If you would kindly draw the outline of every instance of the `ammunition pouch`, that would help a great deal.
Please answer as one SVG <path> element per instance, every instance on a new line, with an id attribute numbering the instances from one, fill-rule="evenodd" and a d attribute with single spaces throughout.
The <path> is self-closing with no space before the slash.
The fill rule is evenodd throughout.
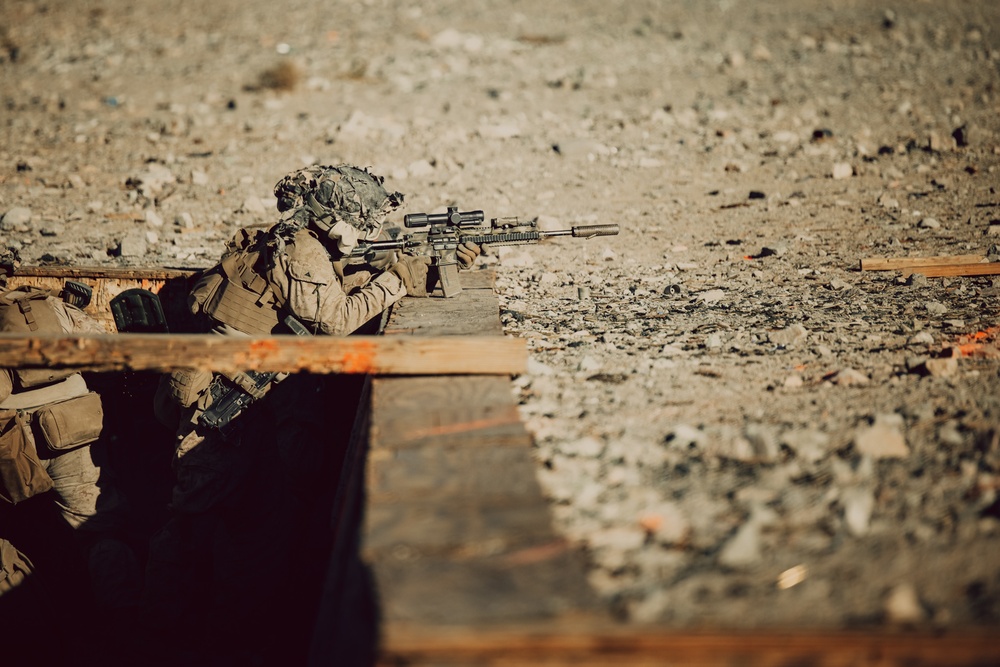
<path id="1" fill-rule="evenodd" d="M 103 424 L 103 409 L 100 396 L 89 390 L 82 376 L 77 373 L 59 383 L 13 394 L 0 403 L 0 410 L 19 413 L 31 428 L 34 442 L 47 457 L 53 457 L 93 442 L 100 436 Z"/>
<path id="2" fill-rule="evenodd" d="M 85 395 L 73 398 L 38 409 L 34 414 L 34 423 L 49 454 L 55 456 L 91 443 L 99 438 L 103 425 L 103 409 L 100 397 L 96 392 L 90 392 Z"/>
<path id="3" fill-rule="evenodd" d="M 54 485 L 38 457 L 30 427 L 25 414 L 15 410 L 0 410 L 0 498 L 11 504 L 17 504 L 27 499 L 50 490 Z"/>

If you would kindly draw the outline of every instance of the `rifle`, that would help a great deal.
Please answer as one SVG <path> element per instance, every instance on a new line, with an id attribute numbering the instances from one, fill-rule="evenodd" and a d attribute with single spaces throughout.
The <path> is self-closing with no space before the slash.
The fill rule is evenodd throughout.
<path id="1" fill-rule="evenodd" d="M 536 243 L 548 237 L 569 236 L 588 239 L 598 236 L 618 235 L 618 224 L 581 225 L 559 230 L 538 230 L 536 220 L 521 222 L 515 217 L 493 218 L 488 226 L 484 224 L 484 213 L 480 210 L 459 212 L 457 207 L 448 207 L 447 212 L 442 214 L 413 213 L 404 216 L 404 227 L 417 230 L 392 240 L 363 242 L 353 249 L 349 257 L 372 260 L 377 253 L 397 250 L 431 257 L 433 266 L 437 268 L 438 279 L 445 297 L 452 297 L 461 292 L 458 274 L 457 247 L 467 242 L 483 245 L 503 246 Z"/>
<path id="2" fill-rule="evenodd" d="M 239 414 L 265 395 L 270 386 L 284 379 L 288 373 L 251 371 L 224 374 L 216 373 L 208 389 L 212 398 L 210 406 L 198 416 L 198 422 L 202 426 L 219 430 L 225 436 L 231 435 L 234 429 L 229 425 Z M 284 321 L 291 331 L 297 335 L 310 336 L 311 332 L 298 320 L 289 314 Z"/>

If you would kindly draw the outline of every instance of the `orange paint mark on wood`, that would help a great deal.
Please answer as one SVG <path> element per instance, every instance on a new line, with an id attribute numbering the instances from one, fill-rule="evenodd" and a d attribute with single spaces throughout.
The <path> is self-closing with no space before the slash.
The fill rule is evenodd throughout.
<path id="1" fill-rule="evenodd" d="M 350 351 L 344 354 L 341 361 L 343 372 L 348 373 L 371 373 L 375 368 L 375 349 L 373 345 L 365 344 L 358 344 Z"/>

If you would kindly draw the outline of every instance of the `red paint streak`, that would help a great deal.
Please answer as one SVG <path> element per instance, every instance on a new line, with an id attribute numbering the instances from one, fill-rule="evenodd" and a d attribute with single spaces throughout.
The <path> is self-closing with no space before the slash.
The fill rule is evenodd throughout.
<path id="1" fill-rule="evenodd" d="M 278 350 L 279 348 L 277 342 L 272 339 L 252 340 L 250 346 L 251 355 L 260 355 L 265 356 Z"/>
<path id="2" fill-rule="evenodd" d="M 354 349 L 344 354 L 341 360 L 341 365 L 344 373 L 357 373 L 361 374 L 370 373 L 375 369 L 375 349 L 373 345 L 369 344 L 355 344 Z"/>

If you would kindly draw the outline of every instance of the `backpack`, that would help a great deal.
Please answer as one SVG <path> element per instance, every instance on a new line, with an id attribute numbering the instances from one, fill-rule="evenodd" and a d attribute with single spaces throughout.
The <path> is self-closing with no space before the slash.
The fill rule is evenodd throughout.
<path id="1" fill-rule="evenodd" d="M 31 286 L 21 286 L 0 294 L 0 332 L 5 333 L 31 334 L 42 333 L 67 333 L 56 308 L 63 305 L 60 300 L 52 296 L 49 290 Z M 12 369 L 12 374 L 22 389 L 26 389 L 48 384 L 65 379 L 76 372 L 70 369 Z"/>

